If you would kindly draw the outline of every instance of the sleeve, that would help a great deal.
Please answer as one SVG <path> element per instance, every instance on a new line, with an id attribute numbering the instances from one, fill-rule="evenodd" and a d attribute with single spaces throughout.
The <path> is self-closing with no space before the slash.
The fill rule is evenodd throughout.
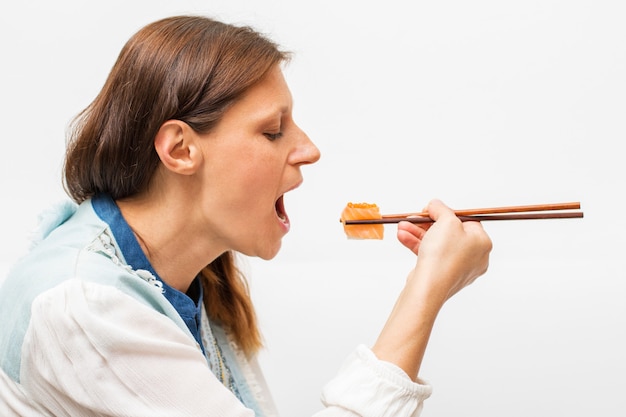
<path id="1" fill-rule="evenodd" d="M 338 373 L 323 389 L 322 402 L 327 408 L 319 413 L 314 417 L 416 417 L 420 415 L 423 405 L 423 401 L 430 396 L 432 389 L 428 383 L 420 380 L 413 382 L 403 370 L 393 364 L 378 359 L 371 350 L 364 345 L 360 345 L 345 361 Z"/>
<path id="2" fill-rule="evenodd" d="M 25 396 L 48 415 L 61 416 L 87 415 L 96 417 L 103 416 L 170 417 L 174 416 L 253 417 L 255 412 L 244 407 L 235 396 L 214 377 L 197 345 L 168 318 L 144 305 L 115 288 L 72 279 L 42 294 L 33 301 L 31 320 L 23 343 L 20 379 Z M 402 370 L 389 363 L 381 361 L 365 346 L 359 346 L 347 359 L 335 378 L 324 387 L 322 401 L 326 407 L 314 417 L 418 417 L 422 403 L 431 393 L 430 385 L 412 382 Z"/>
<path id="3" fill-rule="evenodd" d="M 76 280 L 71 280 L 40 295 L 33 303 L 31 320 L 24 341 L 20 374 L 21 383 L 28 396 L 53 416 L 142 416 L 159 417 L 185 416 L 252 417 L 254 413 L 242 405 L 235 396 L 214 377 L 196 343 L 169 319 L 115 288 Z"/>

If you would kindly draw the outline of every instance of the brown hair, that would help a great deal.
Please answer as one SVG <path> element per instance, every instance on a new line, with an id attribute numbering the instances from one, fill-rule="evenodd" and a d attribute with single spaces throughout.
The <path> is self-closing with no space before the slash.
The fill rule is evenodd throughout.
<path id="1" fill-rule="evenodd" d="M 160 161 L 154 147 L 154 138 L 164 121 L 175 119 L 183 121 L 199 133 L 205 133 L 214 127 L 227 109 L 274 66 L 288 59 L 288 54 L 279 50 L 275 44 L 251 28 L 234 26 L 199 16 L 175 16 L 156 21 L 139 30 L 124 46 L 101 91 L 92 103 L 75 118 L 71 126 L 64 167 L 64 186 L 69 195 L 79 203 L 99 193 L 107 193 L 115 200 L 132 196 L 147 189 Z M 219 321 L 229 329 L 245 352 L 252 353 L 261 346 L 261 339 L 245 279 L 235 266 L 234 254 L 227 252 L 219 257 L 202 271 L 205 294 L 204 302 L 210 317 Z"/>

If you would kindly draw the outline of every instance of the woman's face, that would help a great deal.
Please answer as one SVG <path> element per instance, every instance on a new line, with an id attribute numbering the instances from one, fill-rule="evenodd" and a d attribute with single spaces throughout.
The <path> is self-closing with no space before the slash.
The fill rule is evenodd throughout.
<path id="1" fill-rule="evenodd" d="M 302 182 L 301 165 L 317 162 L 321 154 L 318 149 L 292 119 L 292 97 L 280 68 L 276 66 L 225 113 L 218 125 L 210 132 L 202 136 L 204 163 L 201 175 L 203 184 L 200 197 L 204 225 L 208 225 L 206 232 L 227 250 L 235 250 L 244 254 L 269 259 L 275 256 L 280 248 L 282 237 L 289 231 L 290 225 L 283 199 L 285 193 L 299 186 Z"/>

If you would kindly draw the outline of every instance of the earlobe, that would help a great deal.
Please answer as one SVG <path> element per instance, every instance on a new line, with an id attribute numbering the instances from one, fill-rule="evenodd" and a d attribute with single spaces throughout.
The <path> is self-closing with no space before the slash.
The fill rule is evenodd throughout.
<path id="1" fill-rule="evenodd" d="M 186 123 L 179 120 L 167 120 L 161 127 L 157 133 L 154 142 L 155 149 L 162 163 L 169 170 L 184 175 L 190 175 L 195 172 L 199 164 L 200 153 L 197 147 L 196 138 L 197 134 Z"/>

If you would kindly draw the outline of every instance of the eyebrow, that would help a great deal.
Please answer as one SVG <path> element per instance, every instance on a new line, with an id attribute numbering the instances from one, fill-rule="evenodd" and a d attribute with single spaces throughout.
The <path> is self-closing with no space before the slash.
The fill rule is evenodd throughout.
<path id="1" fill-rule="evenodd" d="M 281 105 L 281 106 L 274 108 L 267 108 L 263 109 L 263 112 L 258 114 L 258 117 L 260 121 L 265 121 L 270 119 L 274 119 L 276 117 L 277 113 L 280 114 L 281 118 L 286 114 L 289 113 L 290 108 L 286 105 Z"/>

